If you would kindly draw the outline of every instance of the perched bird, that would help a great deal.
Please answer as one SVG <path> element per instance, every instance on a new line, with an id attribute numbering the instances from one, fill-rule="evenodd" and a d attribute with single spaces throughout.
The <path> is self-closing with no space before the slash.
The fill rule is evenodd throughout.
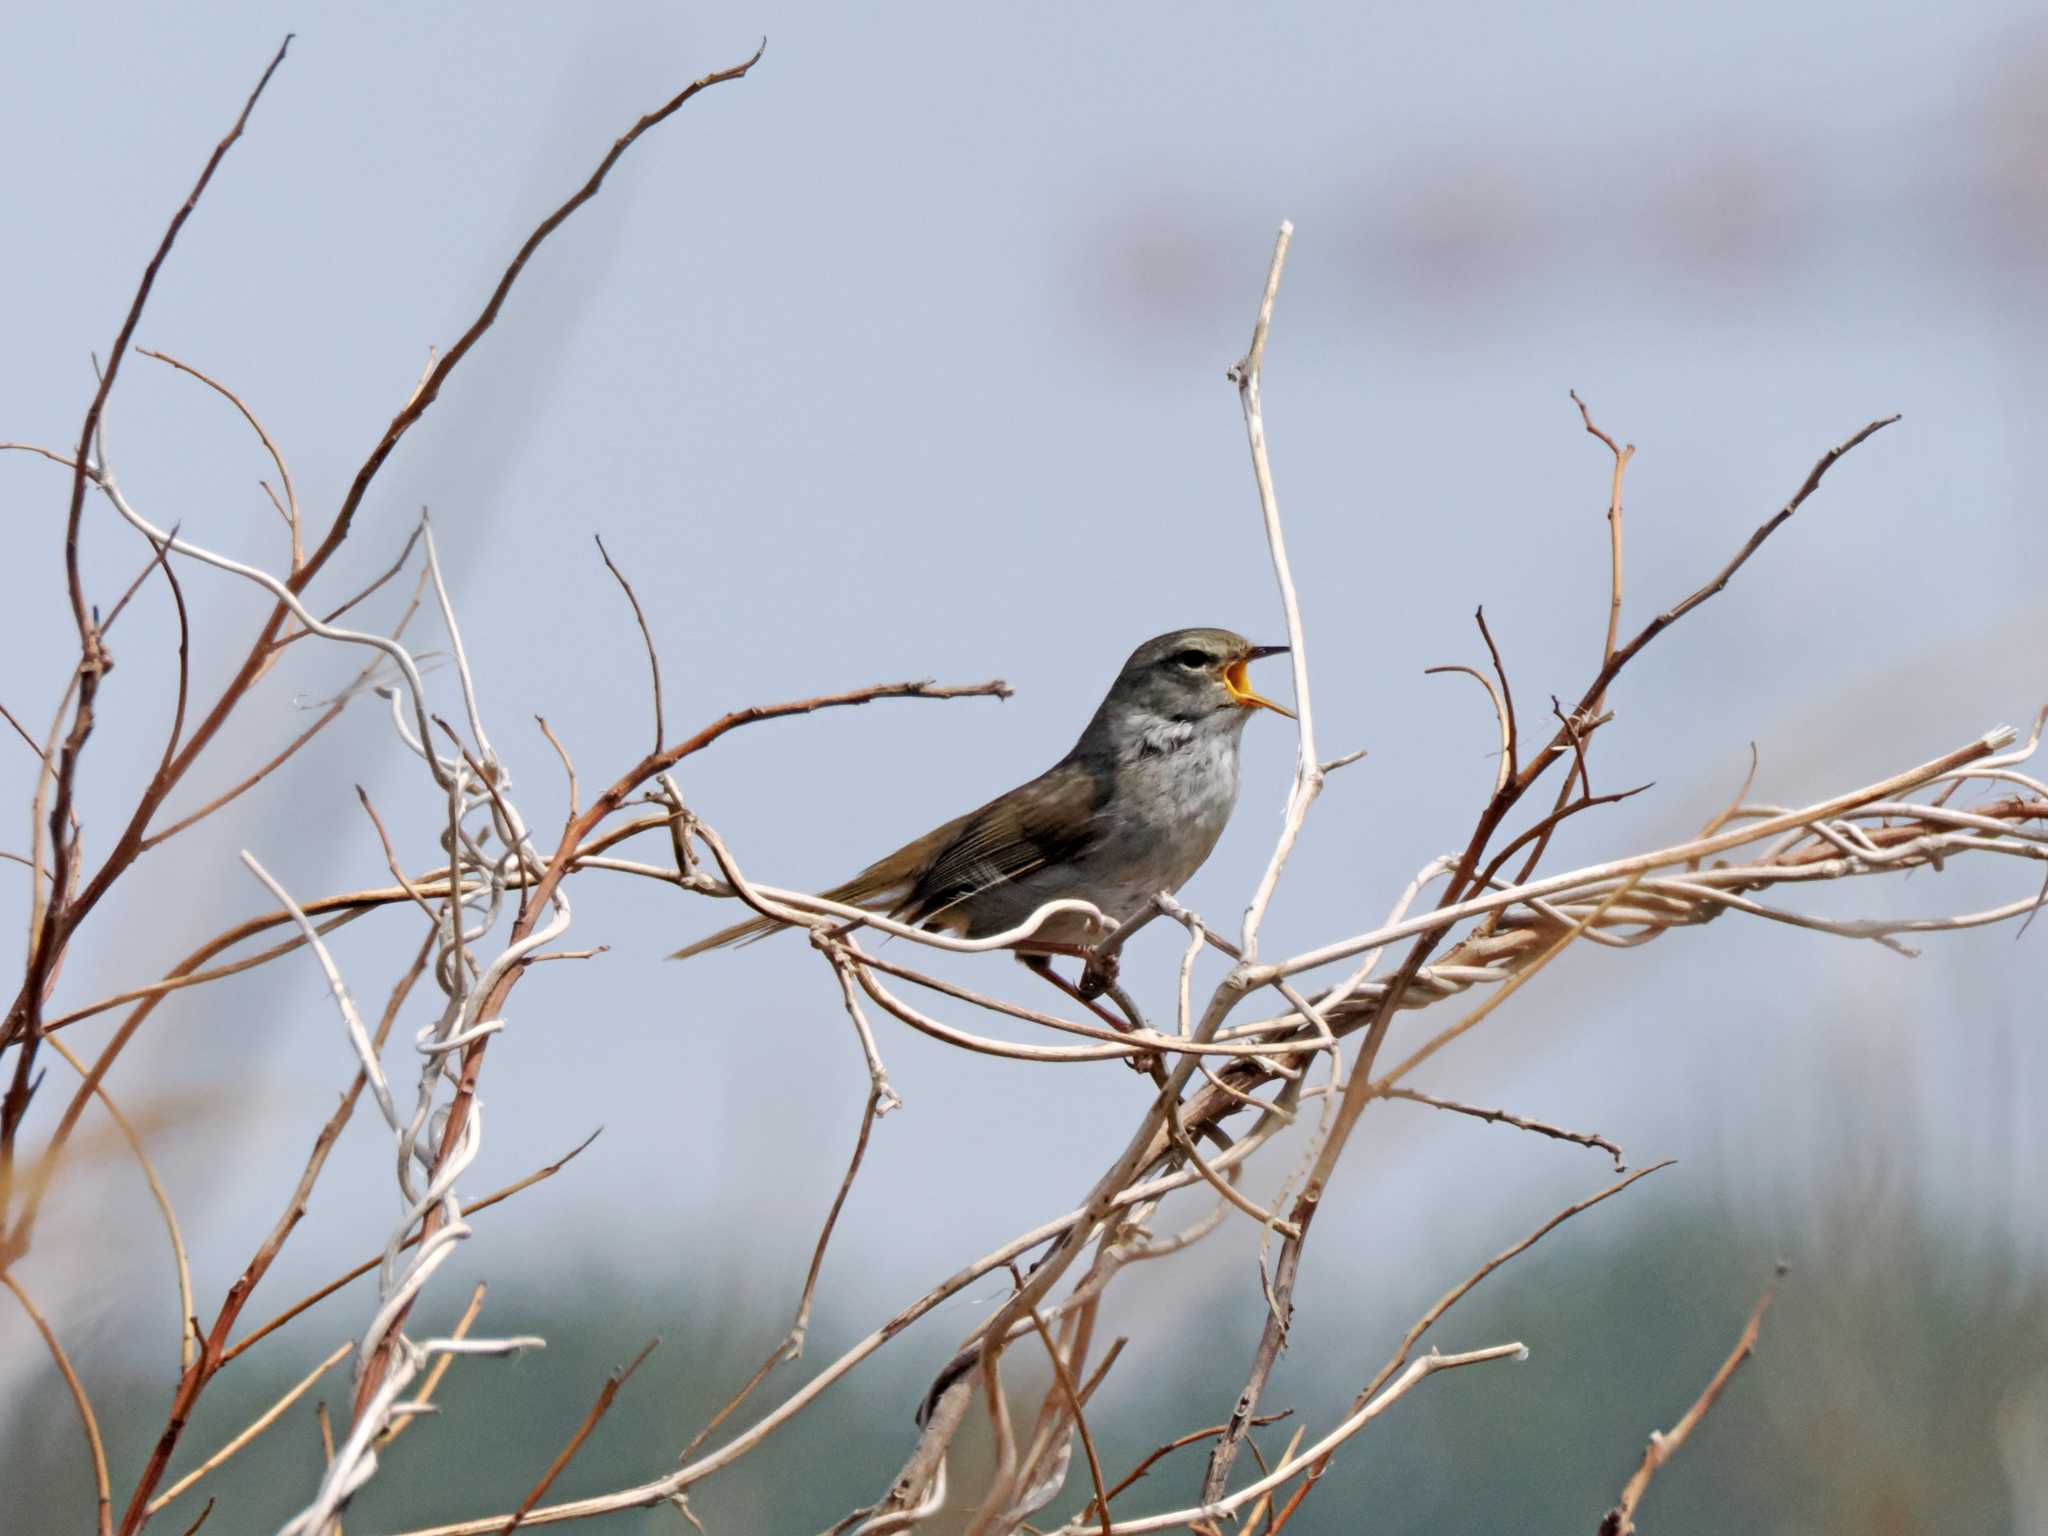
<path id="1" fill-rule="evenodd" d="M 1246 677 L 1249 662 L 1286 651 L 1285 646 L 1254 646 L 1228 629 L 1192 628 L 1160 635 L 1134 650 L 1072 750 L 1044 774 L 913 841 L 823 894 L 829 900 L 875 910 L 902 922 L 974 939 L 1014 928 L 1043 904 L 1064 898 L 1086 899 L 1121 925 L 1139 914 L 1156 894 L 1175 892 L 1209 857 L 1231 813 L 1239 790 L 1239 745 L 1244 724 L 1256 707 L 1292 713 L 1253 691 Z M 1039 953 L 1073 953 L 1098 937 L 1085 914 L 1065 913 L 1051 918 L 1026 944 Z M 783 924 L 759 916 L 696 941 L 672 959 L 763 936 Z"/>

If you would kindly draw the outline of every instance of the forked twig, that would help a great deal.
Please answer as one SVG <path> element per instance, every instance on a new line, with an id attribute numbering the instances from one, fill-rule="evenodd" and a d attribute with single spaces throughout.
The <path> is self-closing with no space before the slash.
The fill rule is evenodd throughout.
<path id="1" fill-rule="evenodd" d="M 223 1464 L 266 1430 L 295 1402 L 309 1390 L 327 1370 L 348 1355 L 354 1348 L 353 1341 L 345 1341 L 253 1421 L 197 1467 L 152 1499 L 146 1507 L 147 1514 L 153 1516 L 208 1474 Z"/>
<path id="2" fill-rule="evenodd" d="M 1751 1356 L 1757 1344 L 1761 1323 L 1789 1266 L 1781 1262 L 1750 1314 L 1735 1346 L 1695 1401 L 1669 1431 L 1652 1433 L 1640 1464 L 1624 1486 L 1619 1502 L 1601 1519 L 1597 1536 L 1631 1536 L 1635 1529 L 1634 1514 L 1654 1474 L 1674 1455 L 1718 1400 L 1738 1368 Z"/>
<path id="3" fill-rule="evenodd" d="M 659 1344 L 659 1337 L 650 1340 L 630 1362 L 610 1374 L 586 1417 L 501 1529 L 501 1536 L 510 1536 L 573 1458 L 599 1421 L 610 1408 L 624 1385 Z"/>

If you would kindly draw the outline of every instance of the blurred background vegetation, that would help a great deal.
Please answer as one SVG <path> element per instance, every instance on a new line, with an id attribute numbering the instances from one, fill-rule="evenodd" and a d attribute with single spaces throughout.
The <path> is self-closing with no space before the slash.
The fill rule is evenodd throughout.
<path id="1" fill-rule="evenodd" d="M 1349 1447 L 1291 1523 L 1302 1532 L 1592 1530 L 1635 1464 L 1649 1431 L 1675 1422 L 1726 1354 L 1778 1257 L 1793 1266 L 1764 1325 L 1761 1348 L 1645 1500 L 1644 1529 L 1771 1533 L 2035 1532 L 2048 1505 L 2048 1284 L 1992 1230 L 1955 1219 L 1873 1148 L 1869 1161 L 1838 1168 L 1841 1195 L 1806 1232 L 1773 1231 L 1731 1204 L 1679 1194 L 1668 1171 L 1567 1224 L 1472 1293 L 1425 1339 L 1448 1351 L 1518 1337 L 1532 1350 L 1528 1363 L 1434 1376 Z M 516 1241 L 490 1282 L 485 1319 L 550 1321 L 550 1347 L 510 1365 L 459 1361 L 439 1392 L 445 1413 L 417 1421 L 383 1456 L 383 1471 L 348 1514 L 351 1531 L 389 1531 L 513 1507 L 582 1419 L 604 1378 L 652 1336 L 663 1340 L 553 1492 L 574 1497 L 658 1475 L 778 1339 L 788 1319 L 763 1299 L 785 1279 L 712 1251 L 693 1264 L 626 1274 Z M 773 1453 L 745 1460 L 691 1493 L 691 1508 L 714 1534 L 819 1530 L 874 1496 L 909 1447 L 912 1412 L 933 1370 L 974 1314 L 951 1306 L 801 1416 Z M 1240 1295 L 1195 1308 L 1168 1333 L 1137 1326 L 1151 1306 L 1142 1269 L 1105 1318 L 1136 1333 L 1090 1414 L 1107 1474 L 1117 1478 L 1157 1445 L 1140 1429 L 1218 1419 L 1236 1393 L 1259 1320 Z M 1268 1402 L 1326 1425 L 1378 1365 L 1415 1314 L 1452 1278 L 1411 1274 L 1360 1297 L 1313 1270 L 1302 1283 L 1301 1324 Z M 313 1401 L 346 1396 L 332 1376 L 251 1448 L 158 1518 L 181 1529 L 213 1495 L 221 1531 L 270 1530 L 299 1506 L 321 1463 Z M 63 1384 L 47 1370 L 14 1403 L 0 1486 L 29 1491 L 25 1529 L 64 1529 L 90 1476 Z M 332 1301 L 230 1370 L 203 1402 L 178 1470 L 249 1421 L 317 1360 L 344 1300 Z M 161 1424 L 164 1377 L 144 1364 L 163 1341 L 117 1325 L 79 1350 L 116 1464 L 137 1465 Z M 772 1377 L 758 1407 L 876 1324 L 833 1303 L 829 1285 L 804 1360 Z M 1204 1453 L 1192 1448 L 1163 1461 L 1116 1505 L 1131 1512 L 1192 1500 Z M 673 1533 L 680 1517 L 659 1509 L 608 1516 L 604 1529 Z M 1021 1349 L 1011 1375 L 1021 1412 L 1043 1391 L 1043 1368 Z M 1087 1495 L 1080 1458 L 1049 1515 L 1070 1513 Z M 972 1424 L 962 1437 L 958 1472 L 971 1480 L 987 1436 Z M 574 1194 L 542 1187 L 525 1218 L 541 1225 Z M 450 1276 L 430 1323 L 445 1330 L 465 1287 Z M 1283 1420 L 1253 1437 L 1270 1456 L 1294 1426 Z M 951 1532 L 966 1518 L 956 1507 L 931 1526 Z M 1469 1265 L 1522 1233 L 1504 1229 Z M 972 1294 L 986 1304 L 1004 1289 L 989 1281 Z"/>

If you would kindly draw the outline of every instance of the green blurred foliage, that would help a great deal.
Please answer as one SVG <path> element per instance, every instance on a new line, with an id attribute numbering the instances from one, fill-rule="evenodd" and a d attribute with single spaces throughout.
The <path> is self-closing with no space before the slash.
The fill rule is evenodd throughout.
<path id="1" fill-rule="evenodd" d="M 1349 1447 L 1291 1525 L 1296 1533 L 1592 1531 L 1638 1459 L 1646 1435 L 1683 1412 L 1731 1346 L 1775 1258 L 1794 1265 L 1764 1326 L 1761 1348 L 1693 1439 L 1653 1483 L 1641 1514 L 1645 1531 L 1751 1531 L 1775 1536 L 1922 1531 L 2019 1532 L 2048 1468 L 2048 1447 L 2033 1439 L 2048 1368 L 2048 1290 L 2040 1268 L 1883 1192 L 1836 1206 L 1779 1250 L 1732 1211 L 1704 1202 L 1568 1224 L 1455 1307 L 1430 1338 L 1446 1351 L 1522 1338 L 1531 1360 L 1433 1376 Z M 381 1474 L 348 1513 L 350 1532 L 388 1531 L 510 1508 L 571 1434 L 609 1371 L 657 1333 L 663 1340 L 551 1495 L 575 1497 L 658 1475 L 777 1337 L 758 1275 L 621 1275 L 565 1267 L 494 1283 L 484 1317 L 549 1335 L 548 1350 L 513 1362 L 458 1361 L 439 1395 L 446 1412 L 417 1422 L 386 1454 Z M 943 1312 L 829 1392 L 757 1453 L 697 1488 L 690 1506 L 713 1536 L 819 1531 L 884 1488 L 912 1442 L 911 1407 L 966 1320 Z M 1112 1478 L 1169 1435 L 1220 1419 L 1236 1393 L 1258 1322 L 1253 1279 L 1134 1345 L 1096 1400 L 1090 1421 Z M 1320 1432 L 1385 1356 L 1409 1319 L 1370 1314 L 1311 1263 L 1293 1343 L 1268 1398 Z M 0 1469 L 9 1533 L 85 1529 L 91 1485 L 71 1405 L 52 1371 L 9 1413 Z M 156 1523 L 181 1531 L 212 1493 L 214 1533 L 271 1531 L 305 1498 L 321 1458 L 310 1399 Z M 78 1350 L 104 1422 L 118 1490 L 144 1457 L 171 1389 L 165 1362 L 109 1337 Z M 173 1464 L 181 1472 L 260 1410 L 329 1346 L 317 1312 L 215 1384 Z M 734 1422 L 745 1424 L 874 1323 L 835 1314 L 827 1294 L 804 1361 L 781 1369 Z M 1130 1514 L 1192 1500 L 1203 1453 L 1192 1448 L 1166 1460 L 1116 1504 Z M 589 1528 L 632 1534 L 683 1530 L 673 1510 L 624 1513 Z M 962 1436 L 954 1471 L 970 1486 L 987 1446 L 979 1431 Z M 1048 1516 L 1066 1517 L 1086 1495 L 1080 1456 Z M 1020 1346 L 1011 1378 L 1021 1393 L 1042 1386 L 1044 1369 Z M 1269 1456 L 1284 1447 L 1290 1422 L 1257 1434 Z M 927 1528 L 952 1532 L 964 1516 L 956 1506 Z M 338 1374 L 313 1395 L 340 1398 Z"/>

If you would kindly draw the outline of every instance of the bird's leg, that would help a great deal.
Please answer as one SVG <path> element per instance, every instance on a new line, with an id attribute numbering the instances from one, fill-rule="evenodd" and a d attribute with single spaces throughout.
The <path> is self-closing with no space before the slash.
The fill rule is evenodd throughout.
<path id="1" fill-rule="evenodd" d="M 1093 946 L 1081 950 L 1084 966 L 1080 984 L 1084 992 L 1091 997 L 1114 991 L 1118 978 L 1118 962 L 1122 947 L 1136 932 L 1162 912 L 1161 903 L 1169 898 L 1162 893 L 1132 918 L 1125 921 L 1112 933 Z"/>
<path id="2" fill-rule="evenodd" d="M 1099 953 L 1085 949 L 1082 953 L 1084 962 L 1079 984 L 1080 991 L 1084 997 L 1092 998 L 1118 991 L 1119 967 L 1117 952 Z"/>
<path id="3" fill-rule="evenodd" d="M 1080 1003 L 1107 1025 L 1122 1034 L 1143 1026 L 1112 1013 L 1095 1000 L 1101 993 L 1090 994 L 1055 970 L 1051 962 L 1054 954 L 1080 956 L 1083 952 L 1076 946 L 1047 947 L 1041 949 L 1016 951 L 1016 958 L 1029 970 L 1049 982 L 1070 998 Z"/>
<path id="4" fill-rule="evenodd" d="M 1109 984 L 1109 994 L 1126 1016 L 1121 1018 L 1104 1007 L 1083 989 L 1060 974 L 1051 963 L 1053 954 L 1070 954 L 1084 958 L 1088 952 L 1078 946 L 1047 946 L 1037 949 L 1016 951 L 1016 958 L 1029 970 L 1045 979 L 1069 997 L 1080 1003 L 1111 1028 L 1123 1034 L 1146 1028 L 1133 1002 L 1113 982 Z M 1157 1053 L 1145 1052 L 1126 1058 L 1126 1063 L 1134 1070 L 1158 1077 L 1163 1074 L 1163 1066 Z"/>

